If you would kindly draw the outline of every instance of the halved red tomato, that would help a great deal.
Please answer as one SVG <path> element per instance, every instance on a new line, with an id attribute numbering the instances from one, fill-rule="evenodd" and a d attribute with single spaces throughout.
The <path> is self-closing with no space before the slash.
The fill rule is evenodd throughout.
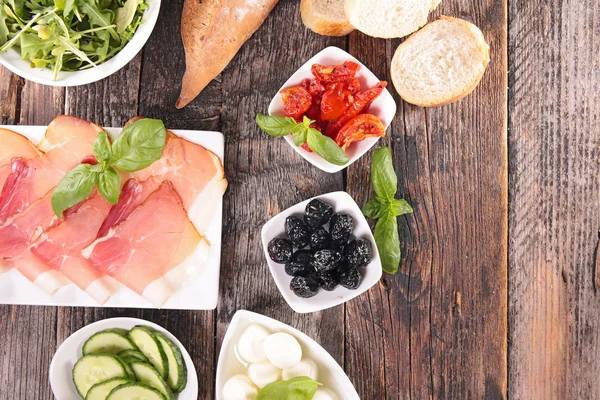
<path id="1" fill-rule="evenodd" d="M 336 142 L 343 150 L 346 150 L 351 143 L 357 141 L 361 141 L 366 138 L 371 137 L 381 137 L 385 136 L 385 127 L 379 118 L 371 114 L 361 114 L 348 121 L 342 128 L 337 135 Z"/>
<path id="2" fill-rule="evenodd" d="M 350 90 L 346 82 L 335 82 L 327 85 L 327 89 L 323 94 L 321 105 L 321 116 L 323 121 L 331 121 L 340 118 L 348 108 L 350 104 L 354 101 L 354 97 Z"/>
<path id="3" fill-rule="evenodd" d="M 314 76 L 323 83 L 339 82 L 354 78 L 356 73 L 360 66 L 356 63 L 351 61 L 346 61 L 342 65 L 326 66 L 318 64 L 314 64 L 311 68 L 311 71 Z"/>
<path id="4" fill-rule="evenodd" d="M 298 121 L 302 120 L 302 117 L 310 108 L 312 104 L 312 97 L 308 91 L 308 90 L 301 86 L 296 86 L 284 89 L 280 92 L 284 106 L 282 111 L 284 115 L 291 117 Z"/>

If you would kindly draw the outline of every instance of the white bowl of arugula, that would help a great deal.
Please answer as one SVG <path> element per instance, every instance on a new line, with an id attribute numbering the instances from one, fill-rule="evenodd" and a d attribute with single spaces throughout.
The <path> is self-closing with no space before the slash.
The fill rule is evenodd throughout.
<path id="1" fill-rule="evenodd" d="M 55 86 L 75 86 L 87 84 L 103 79 L 124 67 L 142 48 L 148 39 L 156 23 L 160 8 L 161 0 L 31 0 L 27 2 L 15 1 L 4 2 L 0 9 L 0 63 L 19 76 L 37 83 Z"/>

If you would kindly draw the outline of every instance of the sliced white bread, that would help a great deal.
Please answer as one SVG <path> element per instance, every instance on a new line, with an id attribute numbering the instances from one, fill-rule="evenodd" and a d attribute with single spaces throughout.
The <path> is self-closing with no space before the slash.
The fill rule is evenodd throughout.
<path id="1" fill-rule="evenodd" d="M 346 15 L 351 24 L 357 29 L 370 36 L 382 38 L 398 38 L 406 36 L 414 32 L 427 23 L 427 19 L 430 11 L 436 8 L 441 0 L 345 0 L 345 5 Z"/>
<path id="2" fill-rule="evenodd" d="M 391 68 L 392 81 L 399 95 L 407 102 L 424 107 L 438 106 L 450 103 L 460 99 L 472 92 L 478 85 L 489 62 L 489 47 L 480 29 L 468 21 L 449 17 L 442 17 L 436 21 L 427 25 L 409 38 L 398 47 L 392 61 Z"/>
<path id="3" fill-rule="evenodd" d="M 300 7 L 302 19 L 306 27 L 319 34 L 329 36 L 344 36 L 355 30 L 347 19 L 344 7 L 344 0 L 302 0 Z"/>

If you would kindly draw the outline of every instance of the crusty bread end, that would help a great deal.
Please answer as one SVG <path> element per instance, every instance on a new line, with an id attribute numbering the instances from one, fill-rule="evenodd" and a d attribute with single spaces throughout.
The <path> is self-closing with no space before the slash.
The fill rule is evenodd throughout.
<path id="1" fill-rule="evenodd" d="M 344 0 L 302 0 L 300 6 L 302 20 L 306 27 L 319 34 L 329 36 L 345 36 L 354 30 L 353 26 L 351 25 L 346 16 L 344 6 Z"/>
<path id="2" fill-rule="evenodd" d="M 472 92 L 478 85 L 489 62 L 489 47 L 480 29 L 470 22 L 460 19 L 449 17 L 442 17 L 436 21 L 426 26 L 411 36 L 398 47 L 392 61 L 391 70 L 392 80 L 397 91 L 404 100 L 412 104 L 427 107 L 439 106 L 457 101 Z"/>

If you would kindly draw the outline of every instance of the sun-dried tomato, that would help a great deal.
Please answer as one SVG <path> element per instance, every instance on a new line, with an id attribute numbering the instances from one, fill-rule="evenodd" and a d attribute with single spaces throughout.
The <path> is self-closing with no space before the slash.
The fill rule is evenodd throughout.
<path id="1" fill-rule="evenodd" d="M 351 61 L 346 61 L 342 65 L 326 66 L 318 64 L 314 64 L 311 69 L 312 74 L 323 83 L 327 83 L 344 81 L 354 78 L 360 66 L 356 63 Z"/>
<path id="2" fill-rule="evenodd" d="M 302 118 L 302 117 L 310 108 L 312 104 L 312 98 L 308 90 L 301 86 L 296 86 L 281 90 L 281 93 L 284 106 L 283 109 L 283 114 L 293 118 L 299 122 Z"/>
<path id="3" fill-rule="evenodd" d="M 342 128 L 337 135 L 336 142 L 343 150 L 347 149 L 350 144 L 357 141 L 361 141 L 369 137 L 383 137 L 385 134 L 385 127 L 379 118 L 371 114 L 361 114 L 348 121 Z"/>

